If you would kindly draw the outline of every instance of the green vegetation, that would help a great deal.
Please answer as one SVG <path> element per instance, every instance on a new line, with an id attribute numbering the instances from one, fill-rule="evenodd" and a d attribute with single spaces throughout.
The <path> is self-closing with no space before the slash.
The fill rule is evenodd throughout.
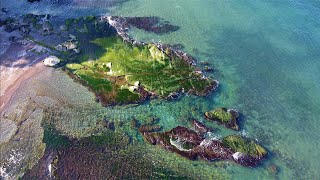
<path id="1" fill-rule="evenodd" d="M 239 135 L 229 135 L 231 136 L 224 137 L 222 141 L 223 144 L 227 147 L 231 149 L 236 152 L 240 152 L 244 154 L 248 155 L 255 158 L 259 158 L 264 156 L 268 153 L 267 152 L 263 147 L 251 140 L 245 138 Z"/>
<path id="2" fill-rule="evenodd" d="M 222 122 L 227 122 L 231 121 L 232 115 L 226 108 L 219 108 L 211 111 L 209 111 L 205 113 L 206 117 L 210 118 L 211 119 L 215 119 Z"/>
<path id="3" fill-rule="evenodd" d="M 127 89 L 122 89 L 117 93 L 116 100 L 116 101 L 122 103 L 131 102 L 135 102 L 139 100 L 139 95 L 135 93 L 133 93 Z"/>
<path id="4" fill-rule="evenodd" d="M 170 57 L 165 53 L 161 51 L 153 44 L 141 46 L 135 46 L 125 42 L 120 38 L 116 36 L 102 38 L 97 38 L 90 42 L 103 49 L 103 52 L 97 52 L 101 55 L 94 60 L 90 60 L 86 54 L 82 54 L 87 58 L 80 57 L 78 63 L 68 64 L 65 66 L 76 76 L 87 83 L 88 86 L 98 94 L 105 105 L 131 103 L 137 103 L 143 101 L 146 97 L 137 90 L 142 88 L 149 93 L 154 93 L 160 97 L 166 97 L 175 92 L 179 92 L 183 90 L 192 92 L 196 94 L 204 94 L 206 87 L 210 86 L 213 80 L 202 78 L 202 75 L 195 73 L 194 67 L 189 65 L 184 61 L 176 57 Z"/>
<path id="5" fill-rule="evenodd" d="M 221 124 L 227 127 L 228 128 L 235 130 L 239 130 L 239 127 L 237 123 L 237 120 L 239 116 L 238 112 L 234 110 L 225 108 L 219 108 L 206 112 L 205 113 L 206 118 L 210 120 L 216 121 Z"/>

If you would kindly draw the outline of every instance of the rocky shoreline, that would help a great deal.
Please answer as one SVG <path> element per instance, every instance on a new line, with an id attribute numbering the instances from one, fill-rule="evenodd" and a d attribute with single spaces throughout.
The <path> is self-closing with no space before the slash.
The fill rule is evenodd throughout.
<path id="1" fill-rule="evenodd" d="M 47 64 L 54 68 L 63 69 L 77 82 L 86 87 L 96 95 L 96 99 L 104 106 L 125 105 L 131 103 L 137 104 L 152 98 L 161 98 L 169 100 L 177 99 L 184 94 L 191 94 L 199 96 L 208 96 L 219 87 L 219 82 L 206 76 L 203 71 L 197 69 L 196 65 L 197 61 L 194 57 L 184 52 L 177 46 L 166 45 L 168 44 L 139 42 L 128 36 L 128 31 L 131 25 L 137 26 L 161 33 L 166 32 L 165 28 L 169 28 L 170 33 L 178 28 L 167 24 L 156 28 L 154 22 L 150 22 L 152 27 L 141 27 L 138 23 L 141 18 L 142 22 L 149 21 L 148 17 L 122 18 L 114 16 L 98 17 L 87 17 L 67 20 L 58 26 L 50 20 L 55 17 L 47 15 L 27 15 L 21 18 L 0 19 L 1 30 L 13 33 L 10 39 L 11 43 L 24 44 L 32 41 L 35 46 L 27 52 L 40 57 L 58 58 L 61 60 Z M 227 136 L 221 139 L 212 136 L 215 130 L 196 120 L 191 121 L 192 128 L 178 126 L 169 131 L 159 124 L 156 118 L 147 123 L 141 125 L 137 122 L 133 121 L 131 125 L 138 137 L 153 145 L 159 145 L 165 149 L 178 154 L 192 160 L 202 159 L 208 161 L 222 160 L 234 162 L 244 166 L 255 167 L 267 156 L 267 151 L 256 142 L 245 137 L 234 135 Z M 172 88 L 168 88 L 171 93 L 160 93 L 146 88 L 139 79 L 128 80 L 131 76 L 121 75 L 112 75 L 112 62 L 104 62 L 96 64 L 86 56 L 88 45 L 95 47 L 94 52 L 98 49 L 103 50 L 100 55 L 94 54 L 97 59 L 110 50 L 103 46 L 99 49 L 98 45 L 91 42 L 101 40 L 101 44 L 105 43 L 102 38 L 105 34 L 115 36 L 131 46 L 146 47 L 147 52 L 162 56 L 165 54 L 172 61 L 177 59 L 183 61 L 187 66 L 192 68 L 190 73 L 181 75 L 179 82 L 186 82 L 180 79 L 192 79 L 188 89 L 183 86 Z M 86 166 L 90 166 L 92 171 L 96 170 L 95 165 L 96 159 L 111 154 L 104 146 L 98 147 L 94 143 L 102 141 L 112 148 L 115 148 L 114 152 L 118 152 L 118 145 L 133 146 L 132 137 L 127 129 L 128 125 L 124 127 L 115 121 L 103 121 L 102 126 L 112 133 L 121 129 L 126 132 L 116 137 L 116 142 L 120 139 L 125 141 L 107 144 L 114 141 L 107 141 L 115 134 L 107 134 L 103 131 L 99 132 L 102 136 L 98 138 L 92 133 L 82 144 L 76 139 L 72 139 L 73 147 L 62 147 L 52 150 L 52 144 L 61 143 L 58 134 L 49 135 L 51 139 L 46 138 L 48 131 L 43 123 L 45 119 L 42 116 L 44 112 L 44 107 L 39 105 L 34 118 L 37 118 L 37 130 L 31 131 L 28 126 L 26 133 L 37 132 L 37 141 L 42 145 L 41 153 L 47 153 L 41 158 L 42 154 L 31 162 L 32 166 L 38 161 L 40 165 L 39 173 L 47 178 L 47 172 L 52 170 L 52 166 L 59 165 L 58 172 L 65 177 L 72 177 L 73 165 L 78 163 L 77 167 L 82 177 L 90 177 L 90 172 L 85 171 Z M 236 121 L 239 115 L 235 110 L 224 110 L 232 115 L 231 119 L 226 115 L 221 115 L 228 118 L 208 117 L 216 121 L 222 120 L 222 125 L 237 130 L 239 129 Z M 115 83 L 122 96 L 116 96 L 115 101 L 107 100 L 109 92 L 100 91 L 96 89 L 110 82 Z M 98 74 L 100 79 L 89 79 L 95 76 L 78 76 L 77 72 L 69 69 L 80 64 L 83 71 L 102 69 Z M 136 167 L 148 161 L 151 165 L 149 158 L 141 159 L 144 154 L 140 154 L 132 162 Z M 26 119 L 21 117 L 22 123 L 15 124 L 17 120 L 11 121 L 17 127 L 17 132 L 21 132 L 21 127 Z M 102 179 L 109 176 L 112 172 L 100 170 Z M 65 92 L 57 91 L 61 98 L 51 98 L 64 101 Z M 25 170 L 32 167 L 23 166 L 23 170 L 16 170 L 16 174 L 23 174 Z M 53 112 L 52 119 L 48 120 L 54 124 L 54 118 L 62 118 Z M 112 161 L 120 164 L 124 162 L 116 156 Z M 91 157 L 78 157 L 84 152 L 94 156 Z M 108 161 L 100 161 L 99 167 L 103 168 Z M 46 98 L 48 91 L 42 90 L 40 95 Z M 159 64 L 163 63 L 161 58 L 154 61 Z M 92 29 L 100 35 L 90 34 Z M 150 21 L 158 21 L 157 18 L 151 17 Z M 86 22 L 94 23 L 94 26 L 88 26 Z M 43 66 L 45 62 L 40 64 L 42 69 L 49 68 Z M 71 34 L 80 33 L 79 38 Z M 69 165 L 67 170 L 63 169 L 65 164 Z M 93 94 L 88 92 L 92 96 L 88 101 L 94 99 Z M 182 84 L 171 82 L 173 86 Z M 63 127 L 66 119 L 61 119 Z M 69 139 L 67 134 L 61 139 Z M 138 149 L 133 149 L 132 154 L 136 153 Z M 68 152 L 63 155 L 56 152 Z M 28 177 L 37 177 L 37 173 Z M 138 99 L 132 96 L 139 94 Z M 113 90 L 110 94 L 119 92 Z M 25 108 L 30 108 L 30 102 Z M 135 162 L 140 159 L 141 164 Z M 34 122 L 33 118 L 27 121 Z M 198 80 L 204 82 L 197 84 Z M 127 173 L 131 170 L 129 165 Z M 3 161 L 8 161 L 6 156 Z M 51 80 L 48 74 L 47 80 Z M 70 85 L 71 82 L 62 85 Z M 74 105 L 70 103 L 70 109 Z M 61 104 L 62 108 L 67 104 Z M 71 117 L 79 121 L 77 117 Z M 52 157 L 60 157 L 58 160 Z M 78 60 L 83 57 L 84 61 Z M 61 79 L 55 81 L 60 83 Z M 109 163 L 111 169 L 113 164 Z M 7 135 L 10 141 L 11 136 Z M 161 90 L 165 89 L 161 85 Z M 12 112 L 17 112 L 16 108 Z M 80 113 L 78 109 L 75 113 Z M 99 116 L 94 113 L 94 117 Z M 93 164 L 88 165 L 88 161 Z M 123 170 L 119 167 L 119 172 Z M 44 102 L 49 101 L 45 98 Z M 152 145 L 155 149 L 159 148 Z M 162 78 L 157 76 L 158 80 Z M 87 42 L 87 46 L 83 45 Z"/>

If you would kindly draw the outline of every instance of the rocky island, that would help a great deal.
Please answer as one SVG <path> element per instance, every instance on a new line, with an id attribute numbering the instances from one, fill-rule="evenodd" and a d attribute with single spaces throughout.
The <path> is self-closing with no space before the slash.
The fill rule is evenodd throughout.
<path id="1" fill-rule="evenodd" d="M 221 139 L 213 137 L 209 137 L 207 133 L 211 133 L 209 129 L 201 123 L 193 119 L 193 129 L 187 128 L 182 126 L 178 126 L 169 131 L 163 132 L 150 132 L 140 131 L 143 135 L 145 140 L 151 144 L 161 146 L 165 149 L 178 154 L 192 160 L 203 159 L 208 161 L 221 160 L 233 161 L 244 166 L 254 167 L 258 165 L 267 155 L 267 151 L 261 146 L 254 141 L 242 136 L 238 135 L 231 135 L 224 137 Z"/>
<path id="2" fill-rule="evenodd" d="M 228 128 L 235 130 L 239 130 L 239 125 L 238 127 L 237 121 L 239 117 L 239 113 L 235 110 L 231 109 L 228 109 L 224 107 L 220 108 L 205 112 L 205 116 L 208 120 L 215 121 L 220 124 Z"/>
<path id="3" fill-rule="evenodd" d="M 104 106 L 109 105 L 136 103 L 142 102 L 147 99 L 152 98 L 159 97 L 167 99 L 174 99 L 179 97 L 183 93 L 187 93 L 201 96 L 205 96 L 218 87 L 218 82 L 203 75 L 201 71 L 196 70 L 194 63 L 190 64 L 191 59 L 185 54 L 185 59 L 174 49 L 169 46 L 155 43 L 143 43 L 126 39 L 127 35 L 120 30 L 125 28 L 117 29 L 118 35 L 93 39 L 91 42 L 101 48 L 104 52 L 96 59 L 87 58 L 85 53 L 82 54 L 81 62 L 77 63 L 68 63 L 66 67 L 76 78 L 88 85 L 90 89 L 94 91 L 98 99 Z M 111 17 L 106 17 L 112 26 L 118 27 L 120 22 L 115 22 Z"/>

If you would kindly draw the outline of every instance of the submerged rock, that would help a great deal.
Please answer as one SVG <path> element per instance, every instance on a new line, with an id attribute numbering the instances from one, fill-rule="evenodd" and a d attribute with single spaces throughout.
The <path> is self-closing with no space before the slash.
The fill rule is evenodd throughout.
<path id="1" fill-rule="evenodd" d="M 155 145 L 159 145 L 168 150 L 174 152 L 191 160 L 195 160 L 199 158 L 210 161 L 217 160 L 224 160 L 233 161 L 241 165 L 246 166 L 252 167 L 256 166 L 260 163 L 262 159 L 266 157 L 267 152 L 264 148 L 253 141 L 241 136 L 237 135 L 233 135 L 225 137 L 221 140 L 217 138 L 204 138 L 206 137 L 202 134 L 207 131 L 208 128 L 202 124 L 196 121 L 192 121 L 197 127 L 201 125 L 201 129 L 197 128 L 198 132 L 185 127 L 179 126 L 169 131 L 165 132 L 143 132 L 139 131 L 143 134 L 145 140 L 151 144 Z"/>
<path id="2" fill-rule="evenodd" d="M 237 123 L 237 120 L 239 116 L 239 113 L 235 110 L 222 107 L 223 108 L 219 108 L 206 112 L 205 111 L 205 116 L 207 119 L 215 121 L 223 125 L 228 128 L 235 130 L 239 130 L 239 127 Z"/>
<path id="3" fill-rule="evenodd" d="M 279 167 L 277 165 L 273 164 L 272 164 L 268 166 L 267 169 L 270 173 L 274 175 L 278 174 L 279 170 Z"/>
<path id="4" fill-rule="evenodd" d="M 139 131 L 143 133 L 144 132 L 156 132 L 161 130 L 162 128 L 162 126 L 158 125 L 142 125 L 139 127 Z"/>
<path id="5" fill-rule="evenodd" d="M 176 31 L 181 27 L 170 24 L 168 21 L 164 21 L 162 18 L 154 16 L 146 17 L 123 17 L 113 16 L 111 20 L 116 21 L 121 24 L 123 30 L 127 30 L 128 29 L 132 26 L 136 28 L 141 29 L 148 32 L 152 32 L 158 34 L 163 34 L 172 32 Z"/>
<path id="6" fill-rule="evenodd" d="M 127 17 L 125 18 L 128 24 L 133 26 L 139 29 L 142 29 L 146 31 L 153 32 L 157 34 L 162 34 L 177 31 L 179 28 L 179 26 L 176 26 L 171 24 L 167 21 L 165 21 L 158 17 L 152 16 L 150 17 Z"/>
<path id="7" fill-rule="evenodd" d="M 199 133 L 203 133 L 201 134 L 205 133 L 214 131 L 212 129 L 207 127 L 202 123 L 196 120 L 192 120 L 192 124 L 195 131 Z"/>

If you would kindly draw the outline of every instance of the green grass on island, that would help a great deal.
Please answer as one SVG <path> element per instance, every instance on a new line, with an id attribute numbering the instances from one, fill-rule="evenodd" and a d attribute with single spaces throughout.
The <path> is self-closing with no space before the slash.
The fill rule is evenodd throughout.
<path id="1" fill-rule="evenodd" d="M 190 66 L 185 61 L 174 56 L 169 56 L 164 52 L 160 51 L 154 44 L 142 45 L 139 46 L 124 42 L 120 37 L 114 36 L 103 38 L 97 38 L 90 42 L 103 49 L 104 53 L 98 52 L 101 56 L 91 59 L 84 54 L 80 57 L 78 63 L 71 63 L 66 65 L 67 69 L 87 84 L 91 90 L 93 90 L 104 105 L 112 105 L 134 103 L 138 103 L 144 101 L 146 97 L 152 94 L 156 96 L 164 98 L 168 97 L 171 93 L 184 91 L 199 95 L 204 95 L 207 87 L 212 86 L 213 80 L 208 78 L 203 78 L 201 73 L 197 73 L 194 66 Z"/>
<path id="2" fill-rule="evenodd" d="M 225 137 L 224 137 L 222 141 L 225 146 L 236 152 L 239 152 L 244 154 L 255 158 L 264 157 L 267 153 L 266 149 L 263 148 L 263 147 L 256 143 L 252 140 L 250 140 L 238 135 L 230 135 Z"/>
<path id="3" fill-rule="evenodd" d="M 232 116 L 233 115 L 229 112 L 228 112 L 226 108 L 217 108 L 219 109 L 215 109 L 211 111 L 205 113 L 207 114 L 205 114 L 208 118 L 217 119 L 218 121 L 225 122 L 229 122 L 231 120 Z"/>
<path id="4" fill-rule="evenodd" d="M 239 126 L 237 123 L 237 119 L 238 121 L 239 114 L 237 111 L 230 109 L 229 109 L 222 107 L 223 108 L 219 108 L 209 111 L 205 112 L 205 117 L 210 120 L 215 121 L 219 122 L 218 123 L 223 125 L 227 127 L 228 128 L 235 130 L 239 130 Z"/>

